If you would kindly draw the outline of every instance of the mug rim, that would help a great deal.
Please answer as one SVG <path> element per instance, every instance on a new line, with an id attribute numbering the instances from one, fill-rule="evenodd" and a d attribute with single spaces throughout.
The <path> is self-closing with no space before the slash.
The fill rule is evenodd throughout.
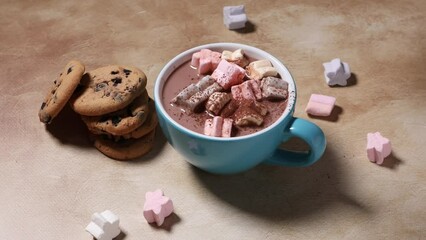
<path id="1" fill-rule="evenodd" d="M 287 67 L 278 59 L 269 53 L 259 48 L 239 43 L 223 42 L 216 43 L 212 43 L 200 45 L 186 50 L 180 53 L 170 60 L 162 69 L 157 77 L 154 88 L 154 94 L 155 104 L 160 113 L 176 128 L 192 137 L 200 138 L 213 141 L 224 141 L 222 142 L 236 141 L 251 138 L 272 130 L 283 122 L 285 118 L 293 114 L 296 100 L 296 87 L 294 79 Z M 241 136 L 227 138 L 208 136 L 191 130 L 184 127 L 172 118 L 169 115 L 163 106 L 162 101 L 162 93 L 164 84 L 173 71 L 175 70 L 188 60 L 192 59 L 187 57 L 198 51 L 207 48 L 209 49 L 214 48 L 220 48 L 223 50 L 242 49 L 246 55 L 246 49 L 249 53 L 257 53 L 264 56 L 272 63 L 274 67 L 279 68 L 277 70 L 281 76 L 288 84 L 288 95 L 286 108 L 279 118 L 271 125 L 257 132 Z M 185 60 L 176 66 L 174 64 L 178 62 L 183 60 Z M 188 59 L 182 59 L 186 57 Z"/>

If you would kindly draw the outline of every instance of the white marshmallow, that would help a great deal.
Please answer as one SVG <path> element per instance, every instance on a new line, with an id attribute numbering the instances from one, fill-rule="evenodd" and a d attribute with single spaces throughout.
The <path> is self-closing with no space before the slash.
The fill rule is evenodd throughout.
<path id="1" fill-rule="evenodd" d="M 224 19 L 224 23 L 227 28 L 233 30 L 233 29 L 237 29 L 244 28 L 247 21 L 247 17 L 245 13 L 245 9 L 244 5 L 240 5 L 238 6 L 225 6 L 223 10 Z"/>
<path id="2" fill-rule="evenodd" d="M 263 59 L 256 61 L 252 62 L 248 65 L 247 70 L 249 77 L 256 80 L 260 80 L 265 77 L 272 76 L 277 76 L 278 74 L 277 70 L 273 67 L 271 62 L 270 61 L 265 59 Z"/>
<path id="3" fill-rule="evenodd" d="M 351 75 L 350 67 L 347 63 L 343 62 L 338 58 L 336 58 L 329 62 L 323 63 L 323 65 L 325 69 L 324 74 L 327 84 L 330 86 L 336 85 L 345 86 L 347 85 L 347 81 Z"/>
<path id="4" fill-rule="evenodd" d="M 91 234 L 92 236 L 98 240 L 111 240 L 119 235 L 121 231 L 119 227 L 119 217 L 109 210 L 107 210 L 103 212 L 99 214 L 100 213 L 94 213 L 92 216 L 92 220 L 88 225 L 85 230 Z"/>

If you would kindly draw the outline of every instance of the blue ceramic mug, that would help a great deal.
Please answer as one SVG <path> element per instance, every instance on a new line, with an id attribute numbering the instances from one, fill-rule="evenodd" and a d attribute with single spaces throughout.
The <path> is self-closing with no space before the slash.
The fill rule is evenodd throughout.
<path id="1" fill-rule="evenodd" d="M 261 163 L 271 163 L 276 165 L 301 167 L 310 165 L 319 160 L 325 151 L 326 141 L 322 130 L 315 124 L 306 120 L 293 117 L 296 99 L 296 87 L 293 78 L 288 70 L 281 61 L 264 51 L 254 47 L 235 43 L 214 43 L 200 46 L 184 51 L 167 63 L 160 73 L 155 83 L 154 98 L 160 126 L 168 141 L 176 151 L 183 155 L 188 162 L 197 167 L 211 173 L 224 174 L 238 173 L 249 169 Z M 191 59 L 193 53 L 205 48 L 216 51 L 244 49 L 244 54 L 253 59 L 268 59 L 278 71 L 281 77 L 288 82 L 288 101 L 286 109 L 276 122 L 262 130 L 249 135 L 229 138 L 225 138 L 206 136 L 187 129 L 175 121 L 166 111 L 162 102 L 163 88 L 167 79 L 175 69 Z M 278 147 L 292 137 L 298 137 L 306 142 L 310 148 L 309 152 L 302 153 L 285 150 Z"/>

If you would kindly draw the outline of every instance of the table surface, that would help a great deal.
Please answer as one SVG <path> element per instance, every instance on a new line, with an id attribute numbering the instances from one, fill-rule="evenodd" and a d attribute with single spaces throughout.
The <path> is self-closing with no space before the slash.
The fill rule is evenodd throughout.
<path id="1" fill-rule="evenodd" d="M 232 1 L 132 1 L 5 1 L 0 6 L 1 110 L 0 120 L 3 125 L 0 148 L 0 239 L 91 239 L 85 228 L 94 212 L 110 209 L 120 217 L 122 233 L 117 239 L 420 239 L 426 238 L 426 106 L 426 67 L 426 0 L 388 1 L 238 1 L 245 6 L 249 22 L 243 31 L 230 31 L 223 24 L 222 6 L 236 4 Z M 328 140 L 326 152 L 319 162 L 307 168 L 285 168 L 262 164 L 244 173 L 226 176 L 208 174 L 193 167 L 168 144 L 161 133 L 157 134 L 154 149 L 146 156 L 135 161 L 123 162 L 107 158 L 90 144 L 84 124 L 68 107 L 47 127 L 40 123 L 37 114 L 45 94 L 65 64 L 72 59 L 80 59 L 88 70 L 111 64 L 134 65 L 144 70 L 148 78 L 147 90 L 152 97 L 156 78 L 163 66 L 178 53 L 195 46 L 214 42 L 236 42 L 255 46 L 271 53 L 284 62 L 294 76 L 298 89 L 295 116 L 311 120 L 322 128 Z M 146 192 L 161 188 L 174 202 L 175 211 L 161 228 L 147 224 L 142 215 Z M 393 153 L 382 166 L 369 162 L 366 155 L 366 134 L 377 130 L 392 141 Z M 349 64 L 353 74 L 347 87 L 328 87 L 325 82 L 322 63 L 338 57 Z M 323 119 L 309 117 L 304 110 L 312 92 L 337 97 L 337 106 L 331 117 Z"/>

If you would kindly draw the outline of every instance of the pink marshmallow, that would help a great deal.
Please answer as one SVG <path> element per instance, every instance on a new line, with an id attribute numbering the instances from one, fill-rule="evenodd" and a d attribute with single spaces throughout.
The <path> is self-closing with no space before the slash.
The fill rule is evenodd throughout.
<path id="1" fill-rule="evenodd" d="M 369 160 L 378 164 L 381 165 L 386 157 L 390 155 L 391 151 L 391 144 L 389 140 L 381 135 L 378 131 L 374 133 L 368 133 L 367 136 L 367 155 Z"/>
<path id="2" fill-rule="evenodd" d="M 219 52 L 216 52 L 212 51 L 211 53 L 212 67 L 212 71 L 216 69 L 219 64 L 221 60 L 221 55 L 223 55 Z"/>
<path id="3" fill-rule="evenodd" d="M 226 90 L 230 89 L 232 86 L 237 85 L 242 83 L 245 75 L 245 70 L 239 66 L 235 64 L 222 59 L 217 67 L 214 71 L 212 75 L 212 79 L 213 77 L 218 83 L 220 85 Z"/>
<path id="4" fill-rule="evenodd" d="M 239 85 L 235 85 L 231 87 L 231 91 L 232 95 L 235 100 L 241 100 L 245 99 L 252 100 L 260 100 L 262 97 L 262 92 L 260 88 L 260 84 L 258 80 L 248 80 Z"/>
<path id="5" fill-rule="evenodd" d="M 199 66 L 200 59 L 201 57 L 201 53 L 199 52 L 197 52 L 193 54 L 192 57 L 191 62 L 191 66 L 195 67 L 196 68 L 200 67 Z"/>
<path id="6" fill-rule="evenodd" d="M 222 137 L 231 137 L 232 130 L 233 120 L 229 118 L 224 118 L 222 128 Z"/>
<path id="7" fill-rule="evenodd" d="M 163 191 L 159 189 L 155 190 L 157 191 L 151 192 L 147 192 L 145 195 L 146 201 L 143 208 L 143 214 L 148 223 L 156 222 L 157 226 L 161 226 L 163 223 L 165 218 L 169 216 L 173 211 L 174 208 L 172 200 L 169 198 L 164 196 Z"/>
<path id="8" fill-rule="evenodd" d="M 231 136 L 233 120 L 229 118 L 223 118 L 219 116 L 216 116 L 212 119 L 207 119 L 205 122 L 204 134 L 208 136 L 221 137 L 229 137 Z"/>
<path id="9" fill-rule="evenodd" d="M 336 100 L 336 98 L 334 97 L 323 95 L 316 94 L 312 94 L 309 101 L 305 111 L 309 114 L 317 116 L 329 116 L 331 113 L 334 107 Z"/>
<path id="10" fill-rule="evenodd" d="M 198 73 L 201 74 L 206 74 L 211 72 L 215 70 L 217 67 L 221 59 L 221 53 L 212 51 L 208 49 L 203 49 L 198 52 L 197 52 L 192 55 L 191 64 L 194 67 L 198 69 Z"/>

